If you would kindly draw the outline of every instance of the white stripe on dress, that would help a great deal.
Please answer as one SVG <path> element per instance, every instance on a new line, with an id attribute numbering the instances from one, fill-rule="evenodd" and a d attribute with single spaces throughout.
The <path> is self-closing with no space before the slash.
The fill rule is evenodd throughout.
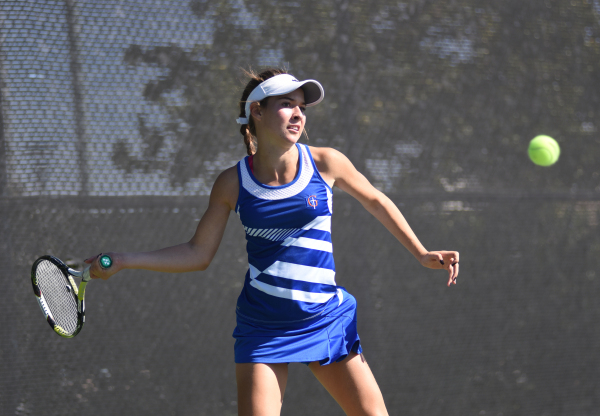
<path id="1" fill-rule="evenodd" d="M 270 229 L 260 229 L 260 231 L 254 235 L 257 237 L 265 238 L 265 236 L 272 230 Z"/>
<path id="2" fill-rule="evenodd" d="M 295 238 L 290 237 L 285 240 L 282 244 L 284 246 L 292 246 L 305 248 L 317 250 L 332 253 L 332 243 L 330 242 L 303 237 Z"/>
<path id="3" fill-rule="evenodd" d="M 253 280 L 261 273 L 257 268 L 250 264 L 249 263 L 250 278 Z"/>
<path id="4" fill-rule="evenodd" d="M 293 289 L 277 287 L 254 279 L 262 272 L 255 267 L 249 264 L 251 282 L 250 283 L 253 287 L 270 295 L 282 298 L 306 302 L 319 303 L 325 303 L 335 294 L 319 293 L 309 292 Z"/>
<path id="5" fill-rule="evenodd" d="M 271 239 L 274 241 L 279 241 L 281 236 L 289 230 L 285 229 L 278 229 L 275 231 L 277 231 L 272 237 Z"/>
<path id="6" fill-rule="evenodd" d="M 244 227 L 246 234 L 250 236 L 264 238 L 273 241 L 282 241 L 290 235 L 295 233 L 301 229 L 257 229 L 246 227 Z"/>
<path id="7" fill-rule="evenodd" d="M 263 237 L 263 238 L 271 240 L 279 231 L 279 229 L 270 229 Z"/>
<path id="8" fill-rule="evenodd" d="M 335 271 L 330 269 L 321 268 L 290 263 L 279 261 L 277 261 L 262 272 L 273 276 L 285 278 L 298 281 L 302 281 L 312 283 L 331 285 L 335 286 Z"/>
<path id="9" fill-rule="evenodd" d="M 316 230 L 326 231 L 331 233 L 331 216 L 319 216 L 314 219 L 314 220 L 302 227 L 305 230 L 315 229 Z"/>
<path id="10" fill-rule="evenodd" d="M 325 303 L 331 299 L 336 293 L 321 293 L 307 292 L 298 290 L 276 287 L 253 279 L 249 284 L 257 289 L 268 294 L 276 297 L 305 302 L 316 303 Z"/>

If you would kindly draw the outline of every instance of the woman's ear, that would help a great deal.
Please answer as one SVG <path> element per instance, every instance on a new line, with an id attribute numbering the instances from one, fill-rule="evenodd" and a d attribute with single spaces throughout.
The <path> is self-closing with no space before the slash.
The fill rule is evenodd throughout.
<path id="1" fill-rule="evenodd" d="M 250 112 L 252 116 L 255 120 L 261 120 L 261 116 L 262 116 L 261 112 L 261 108 L 259 103 L 257 102 L 252 102 L 250 108 Z"/>

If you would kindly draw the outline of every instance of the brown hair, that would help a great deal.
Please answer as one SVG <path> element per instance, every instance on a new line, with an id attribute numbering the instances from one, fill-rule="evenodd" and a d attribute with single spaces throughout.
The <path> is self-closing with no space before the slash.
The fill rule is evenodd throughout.
<path id="1" fill-rule="evenodd" d="M 245 106 L 250 93 L 261 83 L 268 79 L 281 74 L 288 74 L 287 70 L 280 68 L 269 68 L 257 74 L 257 73 L 252 70 L 243 70 L 244 74 L 250 79 L 243 91 L 241 99 L 239 103 L 240 109 L 240 113 L 239 117 L 243 118 L 247 117 L 250 123 L 241 125 L 240 132 L 244 138 L 244 142 L 246 146 L 248 155 L 253 155 L 257 151 L 256 129 L 252 118 L 250 114 L 245 114 Z M 268 97 L 259 102 L 259 106 L 266 106 L 267 104 Z"/>

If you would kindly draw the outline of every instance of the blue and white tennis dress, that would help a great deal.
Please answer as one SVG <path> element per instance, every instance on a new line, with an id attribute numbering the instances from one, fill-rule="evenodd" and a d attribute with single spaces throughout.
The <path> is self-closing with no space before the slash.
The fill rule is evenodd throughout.
<path id="1" fill-rule="evenodd" d="M 351 351 L 362 352 L 356 328 L 356 301 L 350 294 L 336 284 L 331 235 L 332 190 L 319 173 L 307 146 L 296 144 L 299 151 L 299 170 L 293 182 L 280 186 L 263 185 L 254 177 L 247 156 L 237 164 L 240 187 L 236 209 L 246 233 L 249 268 L 236 308 L 237 326 L 233 334 L 235 340 L 235 363 L 255 362 L 268 363 L 319 361 L 322 365 L 341 360 Z"/>

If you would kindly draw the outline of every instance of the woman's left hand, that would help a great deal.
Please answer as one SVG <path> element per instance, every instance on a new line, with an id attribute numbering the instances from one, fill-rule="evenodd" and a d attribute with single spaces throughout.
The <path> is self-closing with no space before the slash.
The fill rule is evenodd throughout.
<path id="1" fill-rule="evenodd" d="M 459 272 L 459 253 L 456 251 L 431 251 L 424 255 L 420 260 L 421 264 L 426 267 L 434 269 L 446 269 L 449 273 L 448 287 L 452 284 L 456 284 L 456 279 Z"/>

